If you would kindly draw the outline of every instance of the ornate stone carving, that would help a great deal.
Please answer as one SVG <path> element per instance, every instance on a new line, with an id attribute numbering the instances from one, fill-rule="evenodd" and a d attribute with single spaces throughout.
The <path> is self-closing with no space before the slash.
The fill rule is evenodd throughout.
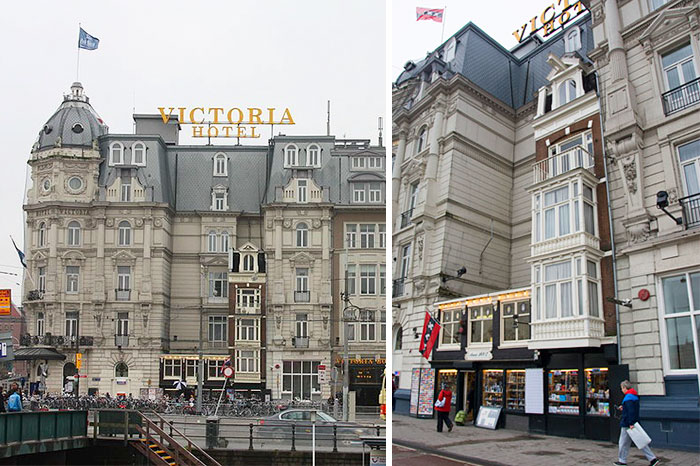
<path id="1" fill-rule="evenodd" d="M 627 185 L 630 194 L 635 194 L 637 191 L 637 175 L 636 162 L 634 157 L 631 157 L 622 161 L 622 167 Z"/>
<path id="2" fill-rule="evenodd" d="M 143 226 L 144 222 L 144 219 L 142 218 L 136 218 L 135 220 L 135 224 L 138 228 L 139 227 Z"/>
<path id="3" fill-rule="evenodd" d="M 163 226 L 163 219 L 161 218 L 155 218 L 153 222 L 154 226 L 160 228 Z"/>
<path id="4" fill-rule="evenodd" d="M 113 227 L 114 225 L 114 219 L 112 218 L 107 218 L 105 221 L 105 225 L 108 227 Z"/>
<path id="5" fill-rule="evenodd" d="M 318 219 L 314 219 L 312 223 L 314 229 L 315 228 L 320 228 L 321 226 L 321 221 Z"/>
<path id="6" fill-rule="evenodd" d="M 283 223 L 283 227 L 289 229 L 287 228 L 291 228 L 292 224 L 292 223 L 291 219 L 284 219 Z"/>
<path id="7" fill-rule="evenodd" d="M 650 236 L 650 227 L 648 222 L 644 222 L 642 223 L 638 223 L 627 226 L 627 230 L 628 242 L 632 244 L 639 243 L 647 240 Z"/>
<path id="8" fill-rule="evenodd" d="M 424 243 L 424 238 L 422 234 L 417 240 L 416 245 L 417 245 L 416 250 L 416 260 L 417 264 L 422 262 Z"/>

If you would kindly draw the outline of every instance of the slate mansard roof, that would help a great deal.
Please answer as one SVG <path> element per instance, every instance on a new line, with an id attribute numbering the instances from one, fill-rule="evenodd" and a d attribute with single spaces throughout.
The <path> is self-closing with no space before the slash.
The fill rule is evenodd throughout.
<path id="1" fill-rule="evenodd" d="M 545 61 L 550 53 L 560 57 L 565 53 L 564 36 L 573 27 L 578 27 L 581 35 L 581 47 L 577 52 L 585 60 L 589 51 L 594 48 L 594 42 L 590 14 L 585 14 L 582 18 L 576 20 L 544 42 L 537 36 L 532 36 L 511 50 L 507 50 L 474 24 L 470 22 L 453 36 L 424 58 L 416 63 L 408 62 L 394 84 L 398 86 L 416 77 L 428 75 L 434 71 L 442 72 L 442 77 L 448 80 L 456 74 L 460 74 L 479 87 L 515 110 L 533 100 L 538 89 L 549 84 L 546 78 L 551 69 Z M 456 41 L 455 59 L 448 63 L 442 60 L 446 47 L 454 37 Z"/>

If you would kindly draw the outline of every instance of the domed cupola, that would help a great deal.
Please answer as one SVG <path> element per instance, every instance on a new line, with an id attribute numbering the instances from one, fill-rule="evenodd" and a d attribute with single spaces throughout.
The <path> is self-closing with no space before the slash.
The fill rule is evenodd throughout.
<path id="1" fill-rule="evenodd" d="M 70 94 L 64 96 L 64 101 L 57 110 L 49 119 L 40 131 L 38 138 L 32 149 L 32 152 L 61 147 L 82 148 L 96 148 L 96 141 L 99 136 L 107 133 L 108 128 L 89 103 L 89 98 L 84 94 L 81 82 L 73 82 Z"/>

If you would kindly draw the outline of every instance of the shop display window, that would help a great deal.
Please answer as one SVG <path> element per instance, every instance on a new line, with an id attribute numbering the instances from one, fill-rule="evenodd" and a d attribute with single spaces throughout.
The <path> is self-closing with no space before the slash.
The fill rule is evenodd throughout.
<path id="1" fill-rule="evenodd" d="M 442 388 L 442 384 L 445 383 L 447 384 L 448 388 L 452 393 L 452 405 L 456 404 L 457 377 L 458 371 L 455 369 L 447 369 L 443 370 L 439 370 L 437 374 L 437 386 L 436 384 L 437 393 L 439 393 Z"/>
<path id="2" fill-rule="evenodd" d="M 506 370 L 506 409 L 516 411 L 524 411 L 525 407 L 525 370 Z"/>
<path id="3" fill-rule="evenodd" d="M 579 383 L 578 370 L 551 370 L 548 372 L 549 392 L 549 413 L 554 414 L 560 414 L 579 415 Z"/>
<path id="4" fill-rule="evenodd" d="M 586 414 L 590 415 L 610 417 L 610 392 L 608 382 L 608 368 L 592 368 L 585 370 L 586 378 Z"/>
<path id="5" fill-rule="evenodd" d="M 482 404 L 483 406 L 492 407 L 501 407 L 503 402 L 503 370 L 483 370 L 483 381 Z"/>

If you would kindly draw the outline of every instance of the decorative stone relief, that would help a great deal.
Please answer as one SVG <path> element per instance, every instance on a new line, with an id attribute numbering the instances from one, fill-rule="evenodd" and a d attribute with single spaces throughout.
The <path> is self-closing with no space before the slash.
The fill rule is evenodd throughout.
<path id="1" fill-rule="evenodd" d="M 142 218 L 136 218 L 135 220 L 135 224 L 138 228 L 139 227 L 143 226 L 144 222 L 144 219 Z"/>
<path id="2" fill-rule="evenodd" d="M 637 191 L 637 171 L 635 158 L 636 157 L 632 156 L 621 161 L 624 174 L 628 190 L 631 194 L 635 194 Z"/>
<path id="3" fill-rule="evenodd" d="M 112 218 L 107 218 L 105 222 L 105 225 L 108 227 L 113 227 L 114 225 L 114 219 Z"/>
<path id="4" fill-rule="evenodd" d="M 291 219 L 284 219 L 283 223 L 283 227 L 289 229 L 287 228 L 291 228 L 292 224 L 292 223 Z"/>
<path id="5" fill-rule="evenodd" d="M 629 225 L 627 228 L 627 235 L 629 243 L 634 244 L 642 242 L 647 240 L 650 236 L 650 227 L 648 222 Z"/>
<path id="6" fill-rule="evenodd" d="M 318 219 L 314 219 L 312 223 L 314 229 L 315 228 L 320 228 L 321 226 L 321 221 Z"/>
<path id="7" fill-rule="evenodd" d="M 163 225 L 163 219 L 161 218 L 155 218 L 153 223 L 155 227 L 161 228 Z"/>
<path id="8" fill-rule="evenodd" d="M 424 238 L 422 234 L 417 240 L 416 245 L 417 245 L 416 250 L 416 263 L 419 264 L 422 262 L 424 243 Z"/>

